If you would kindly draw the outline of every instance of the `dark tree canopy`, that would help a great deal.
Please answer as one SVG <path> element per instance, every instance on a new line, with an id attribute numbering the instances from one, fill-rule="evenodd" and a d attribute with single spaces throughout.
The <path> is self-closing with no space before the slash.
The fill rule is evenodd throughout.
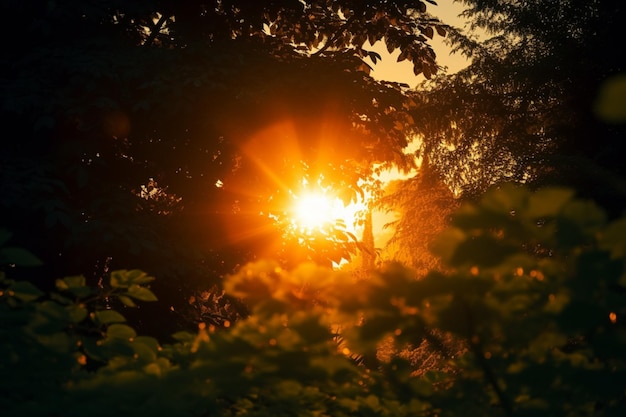
<path id="1" fill-rule="evenodd" d="M 624 125 L 607 124 L 594 114 L 594 105 L 604 81 L 626 71 L 625 57 L 614 47 L 624 39 L 622 27 L 626 18 L 623 2 L 562 0 L 538 1 L 482 1 L 466 0 L 464 16 L 470 23 L 470 29 L 482 30 L 484 34 L 479 42 L 471 31 L 464 36 L 453 30 L 449 38 L 457 51 L 471 58 L 473 64 L 456 74 L 438 77 L 418 94 L 414 116 L 417 127 L 424 137 L 424 152 L 432 163 L 447 175 L 447 182 L 460 191 L 478 194 L 492 183 L 506 180 L 569 184 L 592 194 L 608 204 L 620 195 L 612 207 L 623 207 L 625 192 L 620 144 L 624 134 Z"/>
<path id="2" fill-rule="evenodd" d="M 346 201 L 358 197 L 358 179 L 368 177 L 373 163 L 394 163 L 406 169 L 413 162 L 402 152 L 413 124 L 402 85 L 373 81 L 362 58 L 381 58 L 365 48 L 366 42 L 384 41 L 390 50 L 399 48 L 404 58 L 413 62 L 415 72 L 430 76 L 438 70 L 428 39 L 445 33 L 439 22 L 426 14 L 426 3 L 373 1 L 112 1 L 27 2 L 7 1 L 0 6 L 8 21 L 3 25 L 4 39 L 11 39 L 2 57 L 2 119 L 5 131 L 16 133 L 2 143 L 1 218 L 22 245 L 40 256 L 52 276 L 92 272 L 95 278 L 111 267 L 141 267 L 161 277 L 178 277 L 188 283 L 205 283 L 254 257 L 280 254 L 284 245 L 267 214 L 303 176 L 315 180 L 322 172 Z M 323 249 L 320 260 L 328 262 L 346 254 L 335 246 Z"/>

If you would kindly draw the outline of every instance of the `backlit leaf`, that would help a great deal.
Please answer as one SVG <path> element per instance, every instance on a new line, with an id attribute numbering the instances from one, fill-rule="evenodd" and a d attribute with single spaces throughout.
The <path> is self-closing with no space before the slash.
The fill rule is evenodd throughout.
<path id="1" fill-rule="evenodd" d="M 57 288 L 62 289 L 67 289 L 79 287 L 82 287 L 86 285 L 86 278 L 82 275 L 77 275 L 75 276 L 71 276 L 62 278 L 62 279 L 57 281 Z M 61 286 L 61 288 L 58 287 Z"/>
<path id="2" fill-rule="evenodd" d="M 530 195 L 528 203 L 528 215 L 533 218 L 547 217 L 556 215 L 567 202 L 574 196 L 574 192 L 572 189 L 562 188 L 550 188 L 540 190 Z"/>
<path id="3" fill-rule="evenodd" d="M 128 283 L 133 284 L 145 284 L 154 281 L 155 278 L 150 276 L 143 271 L 136 269 L 127 272 L 125 277 Z"/>
<path id="4" fill-rule="evenodd" d="M 107 337 L 113 338 L 126 339 L 132 339 L 137 335 L 135 330 L 131 327 L 127 325 L 121 324 L 113 324 L 108 327 L 107 332 Z"/>
<path id="5" fill-rule="evenodd" d="M 136 305 L 133 300 L 129 297 L 124 295 L 117 295 L 118 298 L 125 306 L 130 307 L 136 307 Z"/>
<path id="6" fill-rule="evenodd" d="M 146 288 L 138 285 L 132 285 L 125 294 L 135 299 L 143 301 L 157 301 L 157 298 L 153 292 Z"/>
<path id="7" fill-rule="evenodd" d="M 112 310 L 103 310 L 101 311 L 96 311 L 94 314 L 96 322 L 102 324 L 118 323 L 125 322 L 126 318 L 122 315 L 116 311 Z"/>
<path id="8" fill-rule="evenodd" d="M 465 232 L 457 228 L 450 228 L 447 229 L 435 238 L 431 245 L 431 251 L 445 260 L 451 260 L 458 247 L 466 238 Z"/>

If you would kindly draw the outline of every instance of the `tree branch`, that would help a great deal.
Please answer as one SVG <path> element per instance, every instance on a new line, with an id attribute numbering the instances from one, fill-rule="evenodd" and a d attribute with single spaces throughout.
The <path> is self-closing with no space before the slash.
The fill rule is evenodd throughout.
<path id="1" fill-rule="evenodd" d="M 165 22 L 169 17 L 168 15 L 163 14 L 157 22 L 153 26 L 151 29 L 150 35 L 146 40 L 144 44 L 146 47 L 151 45 L 158 35 L 159 34 L 162 27 Z"/>
<path id="2" fill-rule="evenodd" d="M 351 17 L 347 19 L 345 23 L 340 26 L 333 34 L 329 40 L 324 44 L 324 46 L 310 56 L 317 56 L 324 52 L 338 39 L 340 35 L 348 26 L 350 24 L 354 21 L 356 15 L 352 15 Z"/>

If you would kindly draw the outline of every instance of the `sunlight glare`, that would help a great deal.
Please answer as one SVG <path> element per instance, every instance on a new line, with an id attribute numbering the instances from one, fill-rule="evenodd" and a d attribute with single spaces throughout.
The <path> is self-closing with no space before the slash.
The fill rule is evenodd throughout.
<path id="1" fill-rule="evenodd" d="M 297 198 L 294 210 L 294 220 L 297 225 L 304 229 L 311 231 L 315 229 L 320 229 L 336 220 L 344 218 L 344 207 L 342 203 L 339 199 L 333 199 L 320 192 L 308 192 Z"/>

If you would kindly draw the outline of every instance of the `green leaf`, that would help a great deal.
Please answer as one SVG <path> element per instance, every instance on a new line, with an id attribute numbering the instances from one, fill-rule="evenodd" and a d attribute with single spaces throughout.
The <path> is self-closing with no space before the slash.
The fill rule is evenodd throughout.
<path id="1" fill-rule="evenodd" d="M 37 339 L 41 344 L 57 352 L 62 353 L 68 353 L 71 346 L 71 341 L 69 337 L 66 333 L 56 332 L 58 333 L 47 334 L 38 336 Z"/>
<path id="2" fill-rule="evenodd" d="M 521 209 L 525 207 L 530 193 L 527 188 L 512 184 L 504 184 L 504 185 L 488 190 L 484 195 L 481 201 L 481 206 L 487 210 L 502 214 Z"/>
<path id="3" fill-rule="evenodd" d="M 85 319 L 87 315 L 88 314 L 87 309 L 82 306 L 74 304 L 72 304 L 65 307 L 68 312 L 70 319 L 73 323 L 78 323 Z"/>
<path id="4" fill-rule="evenodd" d="M 43 292 L 41 291 L 35 286 L 29 282 L 25 281 L 17 281 L 11 285 L 8 289 L 9 291 L 9 295 L 14 296 L 14 297 L 26 302 L 33 301 L 43 295 Z"/>
<path id="5" fill-rule="evenodd" d="M 75 305 L 73 300 L 58 293 L 52 292 L 54 293 L 50 293 L 50 299 L 55 301 L 59 303 L 60 304 L 65 305 L 69 307 L 71 305 Z"/>
<path id="6" fill-rule="evenodd" d="M 126 277 L 128 284 L 145 284 L 153 281 L 155 278 L 150 276 L 146 273 L 138 269 L 134 269 L 127 272 Z"/>
<path id="7" fill-rule="evenodd" d="M 136 355 L 141 359 L 145 361 L 152 362 L 156 360 L 159 352 L 160 348 L 158 341 L 154 338 L 145 336 L 138 336 L 132 341 L 132 346 Z"/>
<path id="8" fill-rule="evenodd" d="M 82 275 L 78 275 L 76 276 L 68 276 L 56 281 L 56 285 L 59 290 L 65 290 L 73 288 L 83 287 L 86 286 L 86 278 Z"/>
<path id="9" fill-rule="evenodd" d="M 61 279 L 57 279 L 55 283 L 56 287 L 59 291 L 68 291 L 80 298 L 88 296 L 93 293 L 93 288 L 86 286 L 86 278 L 82 275 L 78 275 L 74 276 L 65 277 Z"/>
<path id="10" fill-rule="evenodd" d="M 620 74 L 607 79 L 602 85 L 597 99 L 594 108 L 596 114 L 605 121 L 611 123 L 622 123 L 626 122 L 626 75 Z"/>
<path id="11" fill-rule="evenodd" d="M 126 321 L 126 318 L 121 314 L 116 311 L 112 310 L 103 310 L 94 312 L 94 316 L 96 323 L 103 324 L 120 323 Z"/>
<path id="12" fill-rule="evenodd" d="M 127 325 L 121 324 L 111 324 L 107 330 L 107 337 L 112 338 L 126 339 L 127 340 L 136 337 L 136 331 L 131 327 Z"/>
<path id="13" fill-rule="evenodd" d="M 432 243 L 430 248 L 433 253 L 439 256 L 446 261 L 450 261 L 454 255 L 458 247 L 466 238 L 465 232 L 457 228 L 449 228 L 436 237 Z"/>
<path id="14" fill-rule="evenodd" d="M 135 299 L 143 301 L 156 301 L 158 300 L 154 293 L 148 289 L 144 287 L 137 285 L 132 285 L 125 294 Z"/>
<path id="15" fill-rule="evenodd" d="M 606 224 L 606 213 L 593 202 L 591 201 L 584 201 L 579 200 L 569 203 L 564 207 L 563 216 L 578 225 L 584 230 L 588 232 L 594 233 Z"/>
<path id="16" fill-rule="evenodd" d="M 139 343 L 143 344 L 147 346 L 155 352 L 158 352 L 160 349 L 160 345 L 157 339 L 152 337 L 146 336 L 138 336 L 134 339 L 134 343 Z"/>
<path id="17" fill-rule="evenodd" d="M 147 362 L 152 362 L 156 360 L 157 356 L 156 351 L 149 346 L 143 343 L 139 343 L 135 340 L 133 340 L 132 347 L 134 351 L 135 356 L 141 360 Z"/>
<path id="18" fill-rule="evenodd" d="M 121 288 L 119 287 L 125 288 L 129 285 L 127 277 L 127 270 L 115 270 L 117 271 L 112 271 L 110 277 L 110 285 L 114 288 Z"/>
<path id="19" fill-rule="evenodd" d="M 463 242 L 457 247 L 453 257 L 449 262 L 454 266 L 468 265 L 482 267 L 491 267 L 499 264 L 505 259 L 519 250 L 519 248 L 505 244 L 489 236 L 479 236 L 469 239 Z"/>
<path id="20" fill-rule="evenodd" d="M 118 270 L 111 272 L 110 283 L 113 288 L 126 288 L 132 285 L 145 284 L 151 282 L 156 278 L 150 276 L 146 273 L 142 271 L 137 269 L 130 270 Z"/>
<path id="21" fill-rule="evenodd" d="M 0 249 L 0 265 L 13 264 L 24 267 L 42 266 L 42 261 L 30 252 L 26 250 L 21 248 L 11 247 L 8 247 Z"/>
<path id="22" fill-rule="evenodd" d="M 133 300 L 129 297 L 124 295 L 117 295 L 118 298 L 125 306 L 130 307 L 136 307 L 136 305 Z"/>
<path id="23" fill-rule="evenodd" d="M 626 218 L 622 218 L 610 224 L 599 239 L 600 241 L 601 248 L 609 251 L 613 259 L 624 257 L 626 254 Z"/>
<path id="24" fill-rule="evenodd" d="M 194 341 L 196 337 L 196 335 L 190 332 L 184 331 L 180 331 L 173 334 L 172 333 L 172 338 L 177 341 L 179 342 L 186 343 L 190 343 Z"/>

